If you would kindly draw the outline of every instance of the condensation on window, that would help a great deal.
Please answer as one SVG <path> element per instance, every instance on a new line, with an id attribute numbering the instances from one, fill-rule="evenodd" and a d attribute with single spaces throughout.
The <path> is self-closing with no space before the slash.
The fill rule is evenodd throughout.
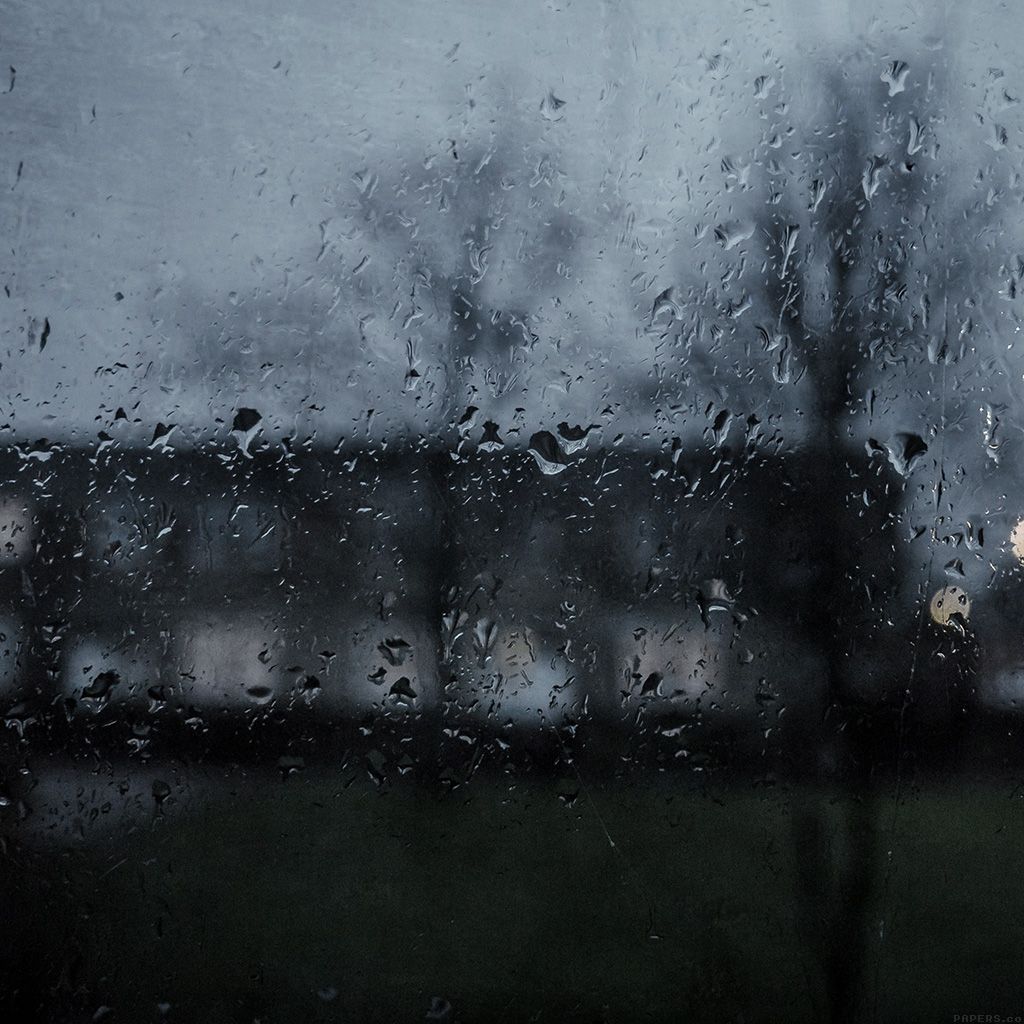
<path id="1" fill-rule="evenodd" d="M 1018 853 L 1024 834 L 1024 420 L 1021 45 L 1024 17 L 1013 6 L 819 2 L 444 3 L 304 4 L 18 0 L 0 29 L 0 225 L 0 916 L 6 924 L 0 1002 L 9 1021 L 859 1022 L 1023 1019 Z"/>

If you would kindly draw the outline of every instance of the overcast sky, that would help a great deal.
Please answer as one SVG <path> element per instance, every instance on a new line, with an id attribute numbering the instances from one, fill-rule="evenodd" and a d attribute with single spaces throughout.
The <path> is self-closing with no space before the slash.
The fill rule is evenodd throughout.
<path id="1" fill-rule="evenodd" d="M 398 268 L 403 243 L 368 228 L 360 191 L 384 208 L 410 168 L 428 181 L 456 147 L 512 162 L 509 216 L 531 249 L 556 208 L 574 224 L 575 249 L 548 281 L 496 270 L 486 286 L 493 306 L 523 306 L 533 294 L 539 343 L 507 376 L 519 375 L 504 396 L 491 397 L 499 414 L 518 407 L 530 430 L 565 417 L 639 435 L 654 424 L 643 386 L 658 361 L 641 329 L 652 298 L 678 274 L 679 242 L 723 214 L 722 158 L 749 150 L 761 129 L 754 83 L 760 74 L 773 79 L 773 98 L 813 117 L 821 71 L 846 53 L 880 70 L 905 51 L 956 62 L 958 85 L 944 159 L 970 162 L 994 129 L 979 120 L 998 67 L 1006 71 L 999 87 L 1016 97 L 1024 9 L 973 2 L 969 17 L 941 13 L 938 5 L 802 2 L 482 3 L 478 0 L 273 3 L 232 0 L 139 4 L 116 0 L 8 3 L 1 36 L 0 108 L 5 141 L 0 162 L 0 218 L 6 239 L 0 299 L 0 438 L 93 441 L 102 429 L 149 441 L 157 423 L 177 423 L 176 446 L 227 435 L 235 408 L 260 410 L 268 434 L 312 435 L 328 446 L 364 426 L 369 409 L 377 434 L 439 432 L 451 411 L 439 399 L 429 322 L 407 325 L 395 305 L 407 299 L 411 268 Z M 1007 133 L 1006 161 L 1019 151 L 1019 106 L 999 114 Z M 427 210 L 416 242 L 441 229 Z M 424 383 L 410 389 L 408 371 L 417 359 Z M 459 252 L 459 230 L 437 243 Z M 409 338 L 421 328 L 420 348 L 410 356 Z M 862 87 L 885 90 L 873 71 Z M 924 90 L 926 76 L 916 67 L 910 80 Z"/>

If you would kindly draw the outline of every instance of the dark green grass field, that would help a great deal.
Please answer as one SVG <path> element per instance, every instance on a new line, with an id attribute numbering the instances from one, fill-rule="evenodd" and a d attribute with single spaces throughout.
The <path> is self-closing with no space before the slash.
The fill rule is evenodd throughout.
<path id="1" fill-rule="evenodd" d="M 94 782 L 66 806 L 34 807 L 35 832 L 9 827 L 6 850 L 8 1003 L 24 1019 L 223 1022 L 388 1021 L 819 1021 L 829 1017 L 813 897 L 798 882 L 801 853 L 794 841 L 794 817 L 819 814 L 831 864 L 850 862 L 850 811 L 874 853 L 869 892 L 855 919 L 865 952 L 857 1014 L 861 1020 L 942 1022 L 967 1013 L 1024 1014 L 1024 790 L 1006 782 L 905 786 L 897 803 L 891 786 L 866 803 L 810 789 L 650 776 L 627 781 L 482 777 L 451 793 L 402 779 L 381 788 L 359 777 L 307 772 L 282 779 L 233 770 L 175 785 L 159 809 L 145 789 L 117 820 Z M 819 895 L 826 913 L 831 896 L 827 882 Z"/>

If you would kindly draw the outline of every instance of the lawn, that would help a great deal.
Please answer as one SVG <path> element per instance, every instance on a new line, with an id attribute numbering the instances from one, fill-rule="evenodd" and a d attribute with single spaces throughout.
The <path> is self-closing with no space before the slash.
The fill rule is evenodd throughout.
<path id="1" fill-rule="evenodd" d="M 93 779 L 72 808 L 35 806 L 32 817 L 60 824 L 62 837 L 8 831 L 7 885 L 14 898 L 9 996 L 13 1005 L 47 1004 L 47 1019 L 115 1021 L 287 1022 L 330 1021 L 819 1021 L 828 1015 L 821 951 L 794 841 L 794 819 L 818 815 L 835 865 L 851 857 L 845 822 L 852 807 L 870 829 L 875 853 L 869 894 L 857 920 L 866 955 L 859 1017 L 884 1021 L 951 1021 L 956 1013 L 1024 1014 L 1024 794 L 1010 783 L 954 781 L 921 789 L 906 785 L 897 804 L 891 788 L 867 804 L 804 787 L 768 786 L 687 776 L 638 776 L 632 780 L 483 776 L 450 793 L 404 778 L 381 787 L 361 776 L 310 770 L 289 776 L 184 768 L 158 807 L 147 781 L 133 794 Z"/>

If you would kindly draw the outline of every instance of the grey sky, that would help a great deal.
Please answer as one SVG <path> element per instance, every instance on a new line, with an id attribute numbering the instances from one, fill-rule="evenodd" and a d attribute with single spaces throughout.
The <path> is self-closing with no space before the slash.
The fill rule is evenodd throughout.
<path id="1" fill-rule="evenodd" d="M 379 175 L 384 187 L 407 167 L 446 157 L 450 139 L 485 152 L 516 126 L 539 158 L 555 152 L 558 168 L 547 197 L 565 192 L 564 207 L 580 226 L 580 242 L 563 283 L 544 297 L 543 342 L 505 406 L 526 406 L 527 426 L 546 426 L 550 417 L 593 421 L 612 400 L 615 431 L 642 432 L 652 425 L 637 388 L 654 364 L 629 284 L 638 272 L 649 275 L 648 303 L 671 270 L 669 252 L 703 220 L 721 212 L 721 158 L 749 146 L 758 128 L 751 84 L 758 73 L 775 74 L 779 95 L 810 111 L 815 105 L 813 74 L 841 51 L 876 51 L 880 69 L 893 39 L 934 54 L 942 34 L 959 40 L 964 153 L 978 152 L 991 128 L 971 122 L 995 54 L 1019 37 L 1024 14 L 984 2 L 954 24 L 931 4 L 878 5 L 879 17 L 854 4 L 674 3 L 313 3 L 176 3 L 168 5 L 37 0 L 9 5 L 0 42 L 0 65 L 16 71 L 0 78 L 4 146 L 0 219 L 8 241 L 2 274 L 11 297 L 0 295 L 0 438 L 93 441 L 121 406 L 129 415 L 117 436 L 149 442 L 157 422 L 180 424 L 174 445 L 225 435 L 236 407 L 257 407 L 269 434 L 313 435 L 332 446 L 374 407 L 377 433 L 441 431 L 445 421 L 437 402 L 406 392 L 406 333 L 385 316 L 405 285 L 395 254 L 354 219 L 357 174 Z M 496 305 L 530 284 L 504 279 L 493 287 Z M 1019 107 L 1001 113 L 1015 153 Z M 369 302 L 381 310 L 359 340 L 358 322 Z M 1003 57 L 1008 91 L 1016 90 L 1014 50 Z M 366 254 L 372 257 L 356 287 L 351 276 Z M 541 109 L 550 94 L 566 106 Z"/>

